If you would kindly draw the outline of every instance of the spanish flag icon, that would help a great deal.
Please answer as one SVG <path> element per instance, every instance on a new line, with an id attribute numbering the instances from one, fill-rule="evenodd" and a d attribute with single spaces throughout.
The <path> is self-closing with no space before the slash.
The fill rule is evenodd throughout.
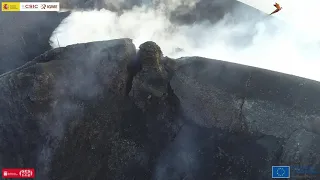
<path id="1" fill-rule="evenodd" d="M 3 12 L 7 12 L 20 11 L 20 2 L 2 2 L 1 6 L 2 6 L 1 8 Z"/>

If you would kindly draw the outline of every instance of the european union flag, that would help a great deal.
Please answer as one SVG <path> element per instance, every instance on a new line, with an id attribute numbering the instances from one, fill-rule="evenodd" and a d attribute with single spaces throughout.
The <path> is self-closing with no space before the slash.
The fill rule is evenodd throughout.
<path id="1" fill-rule="evenodd" d="M 272 166 L 272 178 L 290 178 L 290 166 Z"/>

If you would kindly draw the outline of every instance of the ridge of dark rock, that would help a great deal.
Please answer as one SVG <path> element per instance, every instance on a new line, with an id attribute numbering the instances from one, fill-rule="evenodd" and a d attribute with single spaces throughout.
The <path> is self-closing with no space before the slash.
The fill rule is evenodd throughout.
<path id="1" fill-rule="evenodd" d="M 318 82 L 266 70 L 220 61 L 197 57 L 188 57 L 177 59 L 162 57 L 161 49 L 155 42 L 146 42 L 139 47 L 139 54 L 130 39 L 119 39 L 107 41 L 95 42 L 73 45 L 48 51 L 21 67 L 0 76 L 0 111 L 0 168 L 21 167 L 36 167 L 36 179 L 49 180 L 113 179 L 121 180 L 132 179 L 146 180 L 213 179 L 266 180 L 271 178 L 271 165 L 301 165 L 319 168 L 320 150 L 318 94 L 320 87 Z M 129 75 L 128 66 L 135 57 L 141 63 L 141 67 L 132 78 L 130 93 L 127 96 Z"/>

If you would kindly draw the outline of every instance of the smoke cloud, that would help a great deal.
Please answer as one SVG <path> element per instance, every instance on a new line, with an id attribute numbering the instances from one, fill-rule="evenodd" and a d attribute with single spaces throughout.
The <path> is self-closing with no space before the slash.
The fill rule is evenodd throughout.
<path id="1" fill-rule="evenodd" d="M 164 55 L 175 58 L 186 56 L 199 56 L 233 62 L 291 74 L 315 80 L 320 81 L 319 61 L 320 55 L 319 43 L 320 37 L 320 28 L 315 26 L 320 13 L 313 8 L 320 5 L 316 0 L 306 0 L 302 11 L 300 1 L 295 0 L 279 2 L 284 8 L 273 18 L 265 14 L 258 13 L 240 5 L 225 9 L 231 1 L 216 0 L 209 4 L 201 6 L 198 4 L 207 0 L 191 1 L 168 0 L 164 1 L 140 1 L 130 9 L 125 9 L 120 13 L 109 10 L 73 11 L 70 16 L 65 19 L 55 31 L 51 38 L 51 47 L 65 46 L 73 44 L 127 37 L 132 38 L 137 48 L 142 43 L 149 40 L 154 41 L 162 48 Z M 219 13 L 216 9 L 212 12 L 207 12 L 210 16 L 199 20 L 195 18 L 196 22 L 182 24 L 173 21 L 172 14 L 185 15 L 186 18 L 193 11 L 195 17 L 200 16 L 203 11 L 208 9 L 209 5 L 223 7 L 222 18 L 215 22 L 210 21 L 210 17 L 214 18 Z M 258 2 L 251 0 L 242 0 L 269 14 L 274 10 L 273 3 Z M 116 7 L 123 7 L 120 0 Z"/>

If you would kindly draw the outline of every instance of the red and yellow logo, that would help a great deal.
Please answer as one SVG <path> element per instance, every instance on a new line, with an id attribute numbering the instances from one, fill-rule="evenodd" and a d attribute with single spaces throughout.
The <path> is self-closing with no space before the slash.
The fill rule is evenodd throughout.
<path id="1" fill-rule="evenodd" d="M 6 12 L 13 11 L 20 11 L 20 2 L 2 2 L 2 11 L 8 11 Z"/>
<path id="2" fill-rule="evenodd" d="M 8 10 L 9 8 L 8 4 L 4 4 L 3 7 L 4 10 Z"/>

